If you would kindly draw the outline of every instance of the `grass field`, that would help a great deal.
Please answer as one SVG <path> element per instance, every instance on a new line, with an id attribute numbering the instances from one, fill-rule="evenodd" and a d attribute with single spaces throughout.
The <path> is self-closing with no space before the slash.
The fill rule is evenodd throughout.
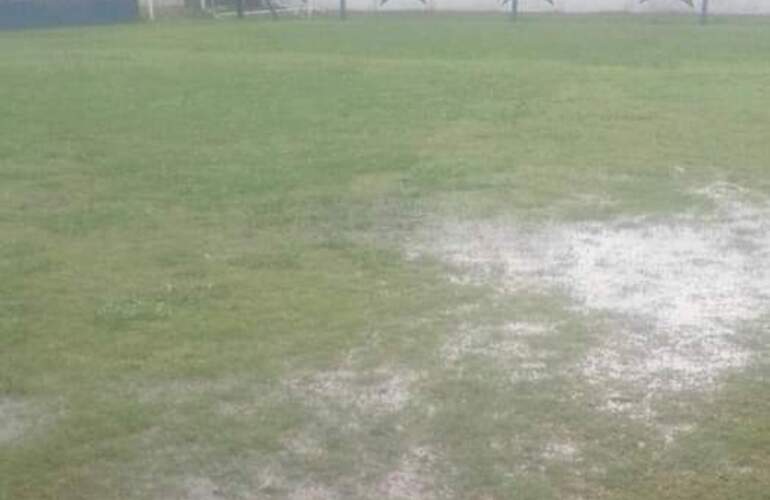
<path id="1" fill-rule="evenodd" d="M 0 499 L 597 499 L 761 499 L 770 491 L 770 32 L 766 19 L 716 19 L 707 28 L 686 17 L 534 17 L 512 25 L 501 16 L 391 16 L 303 21 L 187 21 L 108 27 L 0 33 Z"/>

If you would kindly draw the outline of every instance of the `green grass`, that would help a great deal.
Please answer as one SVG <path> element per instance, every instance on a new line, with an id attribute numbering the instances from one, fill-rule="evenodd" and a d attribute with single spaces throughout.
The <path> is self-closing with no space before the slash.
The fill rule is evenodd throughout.
<path id="1" fill-rule="evenodd" d="M 590 324 L 541 296 L 498 299 L 488 287 L 453 285 L 440 262 L 406 259 L 382 235 L 407 231 L 425 214 L 478 217 L 506 214 L 535 220 L 678 212 L 694 202 L 685 188 L 724 179 L 770 194 L 770 32 L 764 19 L 716 19 L 707 28 L 686 17 L 534 17 L 512 25 L 502 16 L 385 16 L 279 22 L 191 21 L 106 27 L 0 33 L 0 426 L 22 429 L 0 444 L 0 499 L 183 498 L 188 478 L 209 478 L 226 498 L 287 498 L 290 486 L 324 485 L 346 498 L 358 498 L 416 444 L 442 448 L 446 458 L 433 472 L 456 498 L 763 498 L 770 489 L 770 367 L 761 364 L 730 379 L 722 390 L 681 410 L 698 428 L 671 449 L 656 440 L 642 423 L 610 418 L 571 396 L 582 390 L 568 374 L 511 388 L 498 370 L 479 360 L 460 373 L 445 371 L 435 353 L 447 331 L 460 321 L 501 324 L 515 317 L 558 318 L 572 325 L 557 339 L 555 367 L 580 356 L 597 337 Z M 286 389 L 287 382 L 340 367 L 351 352 L 359 353 L 354 371 L 397 366 L 424 374 L 420 397 L 399 412 L 362 420 L 351 429 L 349 408 L 318 408 Z M 537 450 L 552 437 L 581 443 L 583 459 L 578 464 L 546 463 Z M 286 440 L 297 435 L 318 443 L 321 455 L 286 452 Z M 590 208 L 573 201 L 575 193 L 619 199 L 611 209 Z M 4 408 L 3 401 L 22 402 L 19 416 Z M 756 344 L 769 349 L 761 331 Z"/>

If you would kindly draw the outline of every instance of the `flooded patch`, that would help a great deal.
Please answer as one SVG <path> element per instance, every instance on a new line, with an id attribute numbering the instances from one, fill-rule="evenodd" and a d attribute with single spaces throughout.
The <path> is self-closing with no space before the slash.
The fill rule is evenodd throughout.
<path id="1" fill-rule="evenodd" d="M 50 425 L 56 417 L 56 413 L 49 406 L 30 402 L 26 400 L 0 396 L 0 446 L 15 444 L 46 427 Z"/>
<path id="2" fill-rule="evenodd" d="M 29 405 L 19 401 L 7 398 L 0 398 L 0 445 L 4 445 L 17 440 L 23 436 L 29 430 L 29 424 L 26 420 L 25 416 L 30 410 Z"/>
<path id="3" fill-rule="evenodd" d="M 579 449 L 575 443 L 568 441 L 554 441 L 546 444 L 541 457 L 550 462 L 555 462 L 570 463 L 578 461 L 580 458 L 580 453 Z"/>
<path id="4" fill-rule="evenodd" d="M 770 205 L 749 203 L 746 190 L 727 184 L 716 184 L 695 193 L 714 204 L 714 210 L 702 215 L 690 213 L 663 219 L 650 217 L 620 218 L 611 221 L 555 222 L 535 226 L 506 221 L 438 221 L 408 245 L 407 255 L 440 257 L 456 268 L 457 281 L 492 285 L 502 293 L 535 292 L 568 297 L 573 311 L 589 317 L 598 314 L 610 318 L 612 332 L 584 358 L 577 370 L 588 382 L 606 393 L 608 411 L 619 413 L 638 413 L 650 408 L 650 399 L 682 391 L 699 391 L 715 385 L 728 372 L 747 365 L 751 352 L 739 342 L 740 329 L 768 312 L 770 301 Z M 446 349 L 450 360 L 464 353 L 528 355 L 519 344 L 478 345 L 476 338 L 461 338 Z M 625 395 L 632 392 L 642 395 L 642 399 Z"/>
<path id="5" fill-rule="evenodd" d="M 291 500 L 333 500 L 339 497 L 337 493 L 330 489 L 320 485 L 309 484 L 301 486 L 290 493 L 288 498 Z"/>
<path id="6" fill-rule="evenodd" d="M 544 324 L 524 322 L 512 322 L 496 328 L 488 327 L 481 328 L 468 324 L 461 325 L 448 339 L 441 348 L 440 354 L 445 366 L 449 368 L 462 367 L 461 362 L 474 358 L 481 358 L 485 361 L 494 363 L 496 367 L 507 373 L 512 381 L 531 380 L 539 380 L 548 376 L 546 360 L 553 354 L 541 349 L 533 349 L 528 342 L 528 338 L 545 335 L 554 331 L 556 326 Z"/>
<path id="7" fill-rule="evenodd" d="M 402 411 L 410 401 L 413 395 L 412 386 L 419 378 L 417 373 L 409 370 L 392 367 L 362 372 L 346 368 L 314 374 L 310 376 L 290 380 L 287 384 L 292 392 L 301 395 L 313 405 L 332 406 L 356 410 L 360 414 L 371 416 L 381 416 Z"/>
<path id="8" fill-rule="evenodd" d="M 452 498 L 452 491 L 445 485 L 440 484 L 436 479 L 436 470 L 439 460 L 435 451 L 430 448 L 417 446 L 402 455 L 395 469 L 386 474 L 377 489 L 377 494 L 371 498 L 378 498 L 398 500 L 425 500 L 447 498 Z"/>
<path id="9" fill-rule="evenodd" d="M 204 477 L 187 477 L 184 481 L 182 494 L 180 498 L 186 500 L 220 500 L 225 498 L 220 488 L 211 479 Z"/>
<path id="10" fill-rule="evenodd" d="M 171 406 L 199 400 L 204 397 L 224 394 L 235 391 L 245 382 L 234 377 L 229 378 L 205 379 L 191 379 L 183 378 L 158 382 L 148 383 L 135 387 L 138 400 L 143 403 L 154 404 L 162 403 Z"/>

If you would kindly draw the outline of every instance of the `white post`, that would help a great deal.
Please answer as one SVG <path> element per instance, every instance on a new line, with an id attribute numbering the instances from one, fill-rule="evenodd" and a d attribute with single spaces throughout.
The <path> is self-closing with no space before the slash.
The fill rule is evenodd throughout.
<path id="1" fill-rule="evenodd" d="M 206 0 L 200 0 L 200 8 L 202 12 L 205 12 L 206 10 Z"/>
<path id="2" fill-rule="evenodd" d="M 147 10 L 148 18 L 150 21 L 154 21 L 155 17 L 154 6 L 154 0 L 146 0 L 147 2 Z"/>

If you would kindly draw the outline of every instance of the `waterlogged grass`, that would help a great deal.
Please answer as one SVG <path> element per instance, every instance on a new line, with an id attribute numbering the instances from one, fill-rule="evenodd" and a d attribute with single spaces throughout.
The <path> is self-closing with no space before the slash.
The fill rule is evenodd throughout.
<path id="1" fill-rule="evenodd" d="M 524 17 L 514 27 L 501 16 L 385 16 L 279 22 L 195 21 L 0 34 L 0 499 L 218 498 L 762 498 L 770 488 L 767 319 L 747 325 L 743 337 L 756 361 L 710 392 L 662 403 L 654 420 L 602 412 L 598 391 L 575 376 L 575 365 L 611 332 L 613 322 L 571 310 L 567 296 L 534 290 L 501 295 L 493 282 L 464 281 L 438 259 L 410 257 L 399 242 L 428 219 L 508 217 L 531 223 L 706 211 L 710 205 L 690 189 L 720 181 L 743 185 L 762 201 L 770 192 L 770 62 L 770 32 L 764 19 L 717 19 L 705 29 L 686 17 Z M 521 324 L 545 325 L 543 333 L 508 339 Z"/>

